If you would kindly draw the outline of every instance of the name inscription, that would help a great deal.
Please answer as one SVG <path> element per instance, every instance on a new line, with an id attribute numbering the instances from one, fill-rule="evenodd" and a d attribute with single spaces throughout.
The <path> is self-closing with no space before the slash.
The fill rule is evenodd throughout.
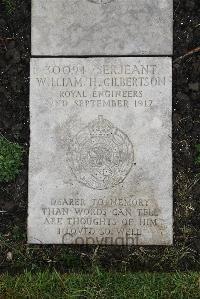
<path id="1" fill-rule="evenodd" d="M 133 108 L 143 108 L 147 109 L 156 104 L 146 96 L 149 88 L 155 88 L 164 87 L 167 82 L 166 76 L 162 76 L 159 74 L 157 65 L 127 64 L 122 65 L 114 64 L 97 65 L 91 70 L 82 65 L 73 65 L 47 65 L 42 69 L 43 77 L 35 77 L 36 83 L 39 88 L 45 88 L 50 90 L 55 90 L 56 98 L 47 98 L 43 100 L 51 107 L 61 107 L 73 104 L 78 107 L 89 108 L 93 107 L 98 108 L 107 107 L 108 109 L 119 108 L 126 109 Z"/>

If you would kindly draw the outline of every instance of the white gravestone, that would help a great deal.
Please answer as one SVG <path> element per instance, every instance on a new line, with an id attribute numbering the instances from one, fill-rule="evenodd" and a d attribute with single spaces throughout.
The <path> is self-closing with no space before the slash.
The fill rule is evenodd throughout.
<path id="1" fill-rule="evenodd" d="M 58 0 L 32 0 L 32 55 L 56 56 L 111 55 L 172 55 L 172 51 L 173 13 L 173 0 Z"/>
<path id="2" fill-rule="evenodd" d="M 74 59 L 66 58 L 32 58 L 31 64 L 30 108 L 31 120 L 31 139 L 29 169 L 29 197 L 28 242 L 38 244 L 95 244 L 118 245 L 172 245 L 172 167 L 171 134 L 172 91 L 171 84 L 171 58 L 122 58 L 78 58 Z"/>

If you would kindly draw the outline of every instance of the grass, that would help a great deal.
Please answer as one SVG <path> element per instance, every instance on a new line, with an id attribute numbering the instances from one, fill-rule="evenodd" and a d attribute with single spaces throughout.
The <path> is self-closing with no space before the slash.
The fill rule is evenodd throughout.
<path id="1" fill-rule="evenodd" d="M 197 154 L 196 159 L 196 164 L 199 164 L 200 166 L 200 144 L 197 144 L 196 147 Z"/>
<path id="2" fill-rule="evenodd" d="M 55 271 L 51 272 L 47 271 L 34 274 L 27 272 L 18 276 L 11 276 L 7 274 L 0 276 L 0 299 L 6 298 L 7 299 L 12 298 L 16 299 L 21 298 L 34 298 L 38 299 L 53 298 L 59 299 L 64 298 L 90 298 L 107 299 L 105 298 L 124 299 L 130 298 L 137 299 L 174 299 L 193 299 L 200 298 L 200 274 L 195 272 L 183 273 L 179 272 L 171 274 L 167 273 L 134 273 L 102 272 L 97 268 L 93 274 L 64 274 L 62 275 Z"/>
<path id="3" fill-rule="evenodd" d="M 15 9 L 15 4 L 14 0 L 2 0 L 2 2 L 4 5 L 6 11 L 9 15 L 13 13 Z"/>
<path id="4" fill-rule="evenodd" d="M 22 162 L 22 153 L 23 155 L 22 147 L 15 143 L 9 142 L 6 138 L 2 137 L 0 137 L 0 182 L 7 182 L 12 180 L 16 178 L 17 174 L 19 173 Z"/>

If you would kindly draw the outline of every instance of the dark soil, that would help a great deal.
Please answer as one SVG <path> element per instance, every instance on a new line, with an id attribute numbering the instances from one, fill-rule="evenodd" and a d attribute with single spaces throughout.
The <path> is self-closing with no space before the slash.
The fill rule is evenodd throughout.
<path id="1" fill-rule="evenodd" d="M 54 267 L 61 271 L 84 270 L 89 270 L 97 266 L 109 269 L 126 270 L 145 270 L 156 271 L 195 270 L 200 270 L 200 206 L 199 202 L 200 194 L 200 166 L 195 163 L 196 154 L 195 145 L 200 143 L 199 137 L 200 129 L 200 49 L 189 53 L 190 51 L 200 47 L 200 9 L 199 0 L 174 0 L 174 55 L 173 78 L 173 156 L 174 162 L 173 166 L 174 176 L 174 247 L 132 247 L 60 246 L 30 246 L 26 244 L 27 195 L 28 191 L 28 159 L 29 137 L 29 77 L 30 45 L 31 5 L 30 0 L 13 0 L 14 8 L 8 11 L 5 5 L 5 1 L 0 0 L 0 133 L 9 140 L 17 142 L 24 148 L 23 170 L 14 182 L 1 184 L 0 199 L 0 211 L 0 271 L 9 271 L 15 273 L 26 268 L 33 270 L 50 267 Z M 9 252 L 13 254 L 12 259 L 7 257 Z M 185 57 L 178 58 L 188 53 Z"/>

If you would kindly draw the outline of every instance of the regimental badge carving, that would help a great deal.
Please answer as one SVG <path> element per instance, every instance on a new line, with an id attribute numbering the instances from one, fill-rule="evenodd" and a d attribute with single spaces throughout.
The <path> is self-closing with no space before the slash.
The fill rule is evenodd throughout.
<path id="1" fill-rule="evenodd" d="M 117 128 L 109 121 L 101 115 L 98 118 L 91 122 L 84 128 L 73 138 L 68 156 L 68 162 L 72 171 L 78 182 L 79 182 L 90 188 L 101 190 L 111 188 L 123 182 L 133 166 L 134 158 L 134 153 L 133 146 L 127 135 Z"/>
<path id="2" fill-rule="evenodd" d="M 97 4 L 107 4 L 112 2 L 115 0 L 87 0 L 90 2 Z"/>

